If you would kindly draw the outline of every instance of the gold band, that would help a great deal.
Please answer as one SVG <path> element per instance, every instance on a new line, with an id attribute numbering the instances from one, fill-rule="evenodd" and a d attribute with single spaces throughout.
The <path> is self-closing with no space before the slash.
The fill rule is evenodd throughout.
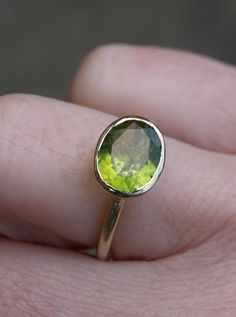
<path id="1" fill-rule="evenodd" d="M 109 209 L 104 222 L 101 233 L 97 249 L 97 258 L 101 260 L 108 260 L 110 256 L 110 251 L 112 242 L 116 229 L 117 225 L 123 209 L 125 201 L 124 199 L 116 198 L 114 199 L 113 199 L 111 208 Z"/>

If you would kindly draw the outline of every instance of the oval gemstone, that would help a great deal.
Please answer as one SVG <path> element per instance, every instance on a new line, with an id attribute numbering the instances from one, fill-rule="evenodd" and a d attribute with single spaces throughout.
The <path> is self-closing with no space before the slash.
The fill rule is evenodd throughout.
<path id="1" fill-rule="evenodd" d="M 100 176 L 104 182 L 114 189 L 126 193 L 132 193 L 140 189 L 150 182 L 154 175 L 160 161 L 162 146 L 161 140 L 154 128 L 145 121 L 133 119 L 128 119 L 115 125 L 106 135 L 98 151 L 98 168 Z"/>

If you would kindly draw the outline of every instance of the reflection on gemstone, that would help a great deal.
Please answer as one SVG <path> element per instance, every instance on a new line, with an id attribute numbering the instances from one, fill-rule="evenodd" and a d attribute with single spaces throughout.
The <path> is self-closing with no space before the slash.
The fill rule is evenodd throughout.
<path id="1" fill-rule="evenodd" d="M 154 128 L 147 123 L 146 122 L 134 119 L 128 119 L 114 126 L 105 137 L 98 152 L 98 170 L 103 181 L 116 190 L 127 193 L 131 193 L 145 186 L 152 178 L 157 168 L 160 161 L 161 151 L 161 142 L 159 137 Z"/>

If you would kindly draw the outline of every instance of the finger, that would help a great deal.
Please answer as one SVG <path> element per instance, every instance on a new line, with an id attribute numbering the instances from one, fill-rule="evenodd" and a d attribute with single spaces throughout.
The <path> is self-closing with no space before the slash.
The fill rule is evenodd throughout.
<path id="1" fill-rule="evenodd" d="M 2 186 L 0 186 L 0 201 L 1 221 L 7 217 L 9 227 L 13 219 L 13 232 L 17 222 L 23 232 L 22 222 L 33 226 L 33 230 L 37 227 L 84 246 L 92 247 L 96 246 L 109 199 L 96 183 L 93 171 L 93 156 L 96 143 L 102 131 L 113 121 L 114 117 L 101 112 L 41 97 L 21 95 L 1 97 L 0 102 L 0 133 L 1 137 L 0 166 L 0 177 Z M 138 258 L 153 259 L 173 254 L 194 247 L 224 227 L 235 212 L 235 178 L 231 176 L 235 167 L 234 157 L 204 151 L 166 137 L 167 149 L 167 160 L 164 172 L 158 183 L 152 190 L 141 197 L 128 201 L 118 227 L 113 246 L 113 255 L 118 259 Z M 2 228 L 6 225 L 3 221 Z"/>
<path id="2" fill-rule="evenodd" d="M 71 101 L 111 113 L 119 116 L 129 114 L 134 114 L 146 116 L 156 121 L 164 133 L 170 136 L 207 149 L 235 153 L 236 149 L 235 135 L 236 131 L 236 109 L 235 105 L 236 93 L 236 70 L 231 66 L 203 57 L 183 52 L 166 49 L 121 45 L 108 45 L 91 52 L 82 64 L 75 78 L 71 91 Z"/>
<path id="3" fill-rule="evenodd" d="M 67 316 L 73 317 L 82 316 L 86 317 L 95 316 L 157 316 L 164 317 L 169 316 L 178 317 L 201 316 L 205 317 L 222 316 L 233 316 L 235 311 L 235 294 L 236 288 L 235 281 L 232 277 L 235 273 L 235 262 L 233 257 L 225 256 L 230 249 L 225 246 L 221 253 L 213 253 L 206 250 L 183 256 L 174 257 L 153 263 L 135 262 L 125 262 L 119 263 L 103 262 L 68 251 L 22 244 L 14 242 L 0 241 L 0 248 L 0 312 L 1 316 L 21 317 L 26 316 L 62 317 Z"/>

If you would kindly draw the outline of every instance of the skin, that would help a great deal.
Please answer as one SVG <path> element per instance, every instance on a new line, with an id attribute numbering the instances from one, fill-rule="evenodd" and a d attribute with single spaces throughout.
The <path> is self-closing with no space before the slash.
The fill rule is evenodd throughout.
<path id="1" fill-rule="evenodd" d="M 123 45 L 107 45 L 94 50 L 84 60 L 74 79 L 70 94 L 70 103 L 32 95 L 9 95 L 0 97 L 0 234 L 0 316 L 9 317 L 27 316 L 62 317 L 88 316 L 209 317 L 234 316 L 236 311 L 236 193 L 236 141 L 236 71 L 234 67 L 203 57 L 183 52 L 164 49 Z M 163 174 L 154 188 L 141 197 L 128 201 L 120 221 L 112 248 L 114 262 L 103 262 L 81 253 L 84 248 L 96 246 L 109 199 L 96 182 L 93 173 L 93 155 L 97 140 L 102 132 L 116 117 L 129 114 L 142 115 L 154 121 L 166 136 L 167 160 Z"/>

